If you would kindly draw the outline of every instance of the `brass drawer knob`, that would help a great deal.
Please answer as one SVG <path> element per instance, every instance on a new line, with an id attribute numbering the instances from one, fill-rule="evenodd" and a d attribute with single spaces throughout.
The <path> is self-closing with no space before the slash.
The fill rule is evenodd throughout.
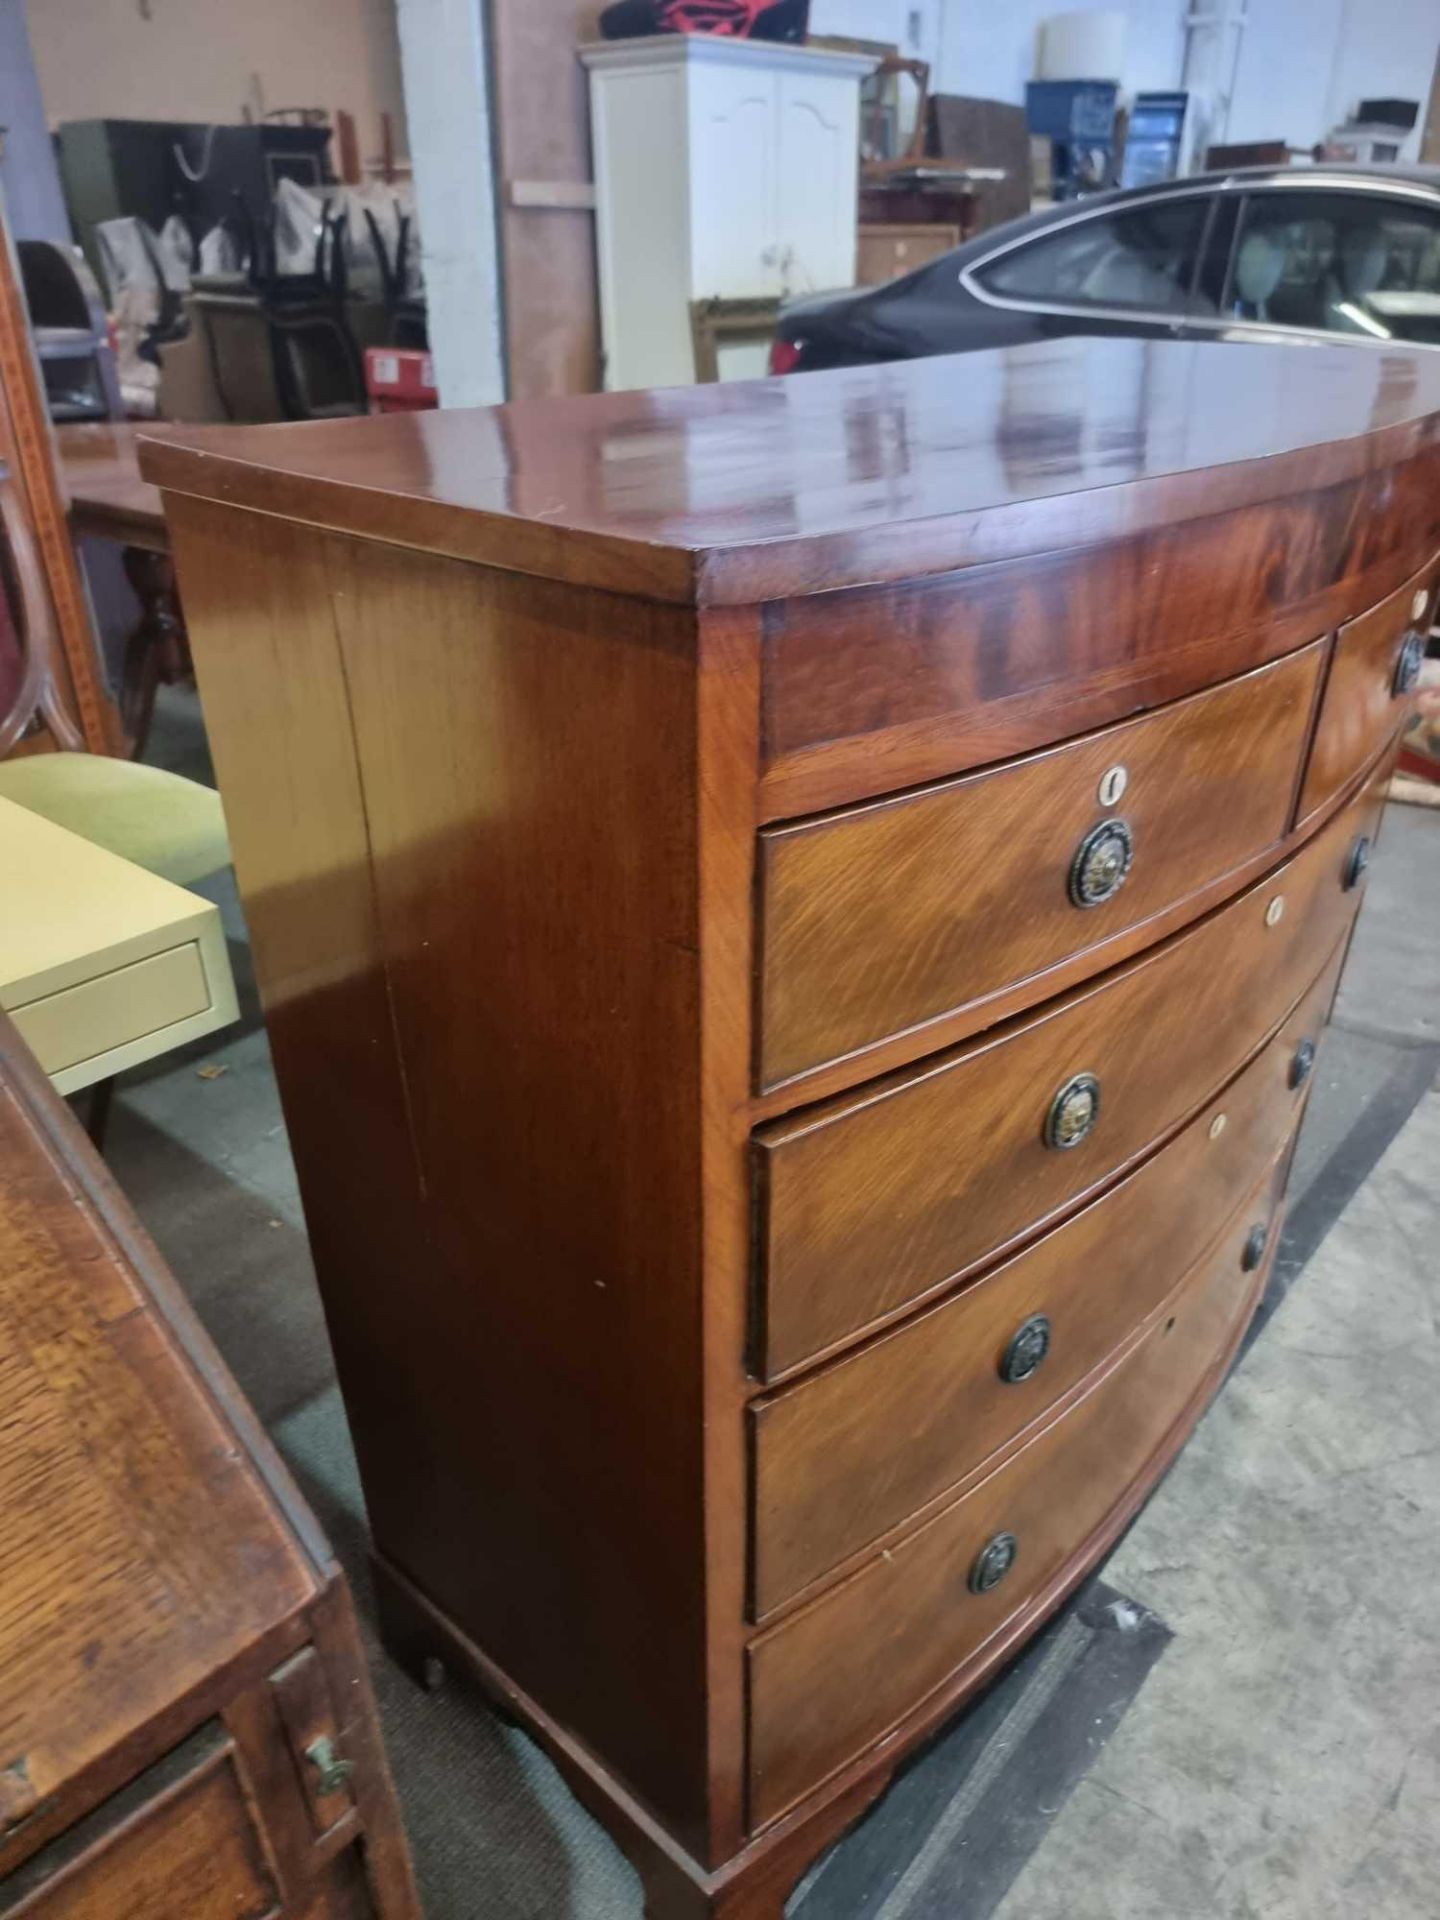
<path id="1" fill-rule="evenodd" d="M 1291 1060 L 1289 1072 L 1289 1085 L 1292 1090 L 1297 1090 L 1305 1084 L 1311 1074 L 1316 1056 L 1315 1042 L 1307 1037 L 1300 1042 Z"/>
<path id="2" fill-rule="evenodd" d="M 1370 863 L 1372 843 L 1369 836 L 1361 835 L 1353 844 L 1347 856 L 1342 882 L 1345 891 L 1352 890 L 1360 884 Z"/>
<path id="3" fill-rule="evenodd" d="M 1076 1147 L 1090 1135 L 1098 1119 L 1101 1101 L 1100 1082 L 1092 1073 L 1081 1073 L 1071 1078 L 1054 1095 L 1047 1113 L 1044 1129 L 1044 1142 L 1047 1147 L 1062 1151 Z"/>
<path id="4" fill-rule="evenodd" d="M 1241 1268 L 1247 1272 L 1253 1272 L 1259 1267 L 1264 1259 L 1269 1239 L 1269 1227 L 1264 1223 L 1256 1223 L 1252 1228 L 1246 1240 L 1241 1257 Z"/>
<path id="5" fill-rule="evenodd" d="M 1418 632 L 1412 631 L 1406 635 L 1396 661 L 1392 685 L 1394 697 L 1402 697 L 1414 691 L 1419 682 L 1426 651 L 1426 639 Z"/>
<path id="6" fill-rule="evenodd" d="M 1112 818 L 1099 823 L 1085 835 L 1075 852 L 1069 872 L 1068 890 L 1071 903 L 1081 909 L 1094 908 L 1113 898 L 1125 883 L 1132 864 L 1134 847 L 1132 830 L 1124 819 Z"/>
<path id="7" fill-rule="evenodd" d="M 971 1568 L 968 1583 L 972 1593 L 983 1594 L 995 1588 L 1007 1575 L 1015 1562 L 1018 1552 L 1018 1542 L 1014 1533 L 1002 1532 L 993 1537 L 980 1551 Z"/>
<path id="8" fill-rule="evenodd" d="M 337 1793 L 345 1789 L 354 1771 L 354 1763 L 340 1756 L 331 1736 L 321 1736 L 305 1748 L 306 1757 L 315 1769 L 316 1790 L 322 1797 Z"/>
<path id="9" fill-rule="evenodd" d="M 1000 1377 L 1006 1384 L 1018 1384 L 1030 1378 L 1038 1369 L 1048 1354 L 1051 1341 L 1051 1323 L 1044 1314 L 1034 1314 L 1025 1320 L 1017 1329 L 1006 1346 L 999 1368 Z"/>

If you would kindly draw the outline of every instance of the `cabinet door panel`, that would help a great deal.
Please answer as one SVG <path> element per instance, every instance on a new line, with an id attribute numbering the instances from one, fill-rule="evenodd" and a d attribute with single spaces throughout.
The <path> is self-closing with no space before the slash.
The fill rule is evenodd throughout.
<path id="1" fill-rule="evenodd" d="M 690 88 L 692 298 L 766 296 L 781 292 L 776 226 L 778 164 L 776 76 L 717 67 L 693 70 Z"/>
<path id="2" fill-rule="evenodd" d="M 803 293 L 851 285 L 855 279 L 857 240 L 857 190 L 855 92 L 852 82 L 817 81 L 813 76 L 785 74 L 779 81 L 779 162 L 776 180 L 781 268 L 786 292 Z"/>

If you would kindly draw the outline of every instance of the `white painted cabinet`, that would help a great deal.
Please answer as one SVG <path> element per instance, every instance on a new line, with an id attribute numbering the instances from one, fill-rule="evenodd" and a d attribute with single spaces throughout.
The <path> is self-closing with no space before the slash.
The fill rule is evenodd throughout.
<path id="1" fill-rule="evenodd" d="M 694 379 L 689 306 L 694 300 L 794 295 L 853 285 L 856 266 L 859 85 L 875 62 L 866 56 L 712 36 L 676 34 L 587 46 L 579 54 L 590 74 L 602 318 L 608 388 L 686 384 Z"/>

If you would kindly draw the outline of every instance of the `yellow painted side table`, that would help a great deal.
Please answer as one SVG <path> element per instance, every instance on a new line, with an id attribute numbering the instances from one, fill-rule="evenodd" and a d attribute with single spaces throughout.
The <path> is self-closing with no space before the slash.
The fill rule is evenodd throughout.
<path id="1" fill-rule="evenodd" d="M 239 1011 L 218 907 L 14 803 L 0 799 L 0 1002 L 59 1091 L 72 1093 L 231 1023 Z"/>

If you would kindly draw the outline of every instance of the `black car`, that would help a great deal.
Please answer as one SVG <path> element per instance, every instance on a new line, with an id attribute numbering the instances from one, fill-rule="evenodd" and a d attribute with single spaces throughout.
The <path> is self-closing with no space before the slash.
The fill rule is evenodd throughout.
<path id="1" fill-rule="evenodd" d="M 1325 165 L 1204 175 L 1072 201 L 988 231 L 902 279 L 876 287 L 805 299 L 783 310 L 771 354 L 771 370 L 783 373 L 994 347 L 1062 335 L 1094 333 L 1159 338 L 1349 340 L 1370 345 L 1394 340 L 1440 346 L 1440 168 Z"/>

